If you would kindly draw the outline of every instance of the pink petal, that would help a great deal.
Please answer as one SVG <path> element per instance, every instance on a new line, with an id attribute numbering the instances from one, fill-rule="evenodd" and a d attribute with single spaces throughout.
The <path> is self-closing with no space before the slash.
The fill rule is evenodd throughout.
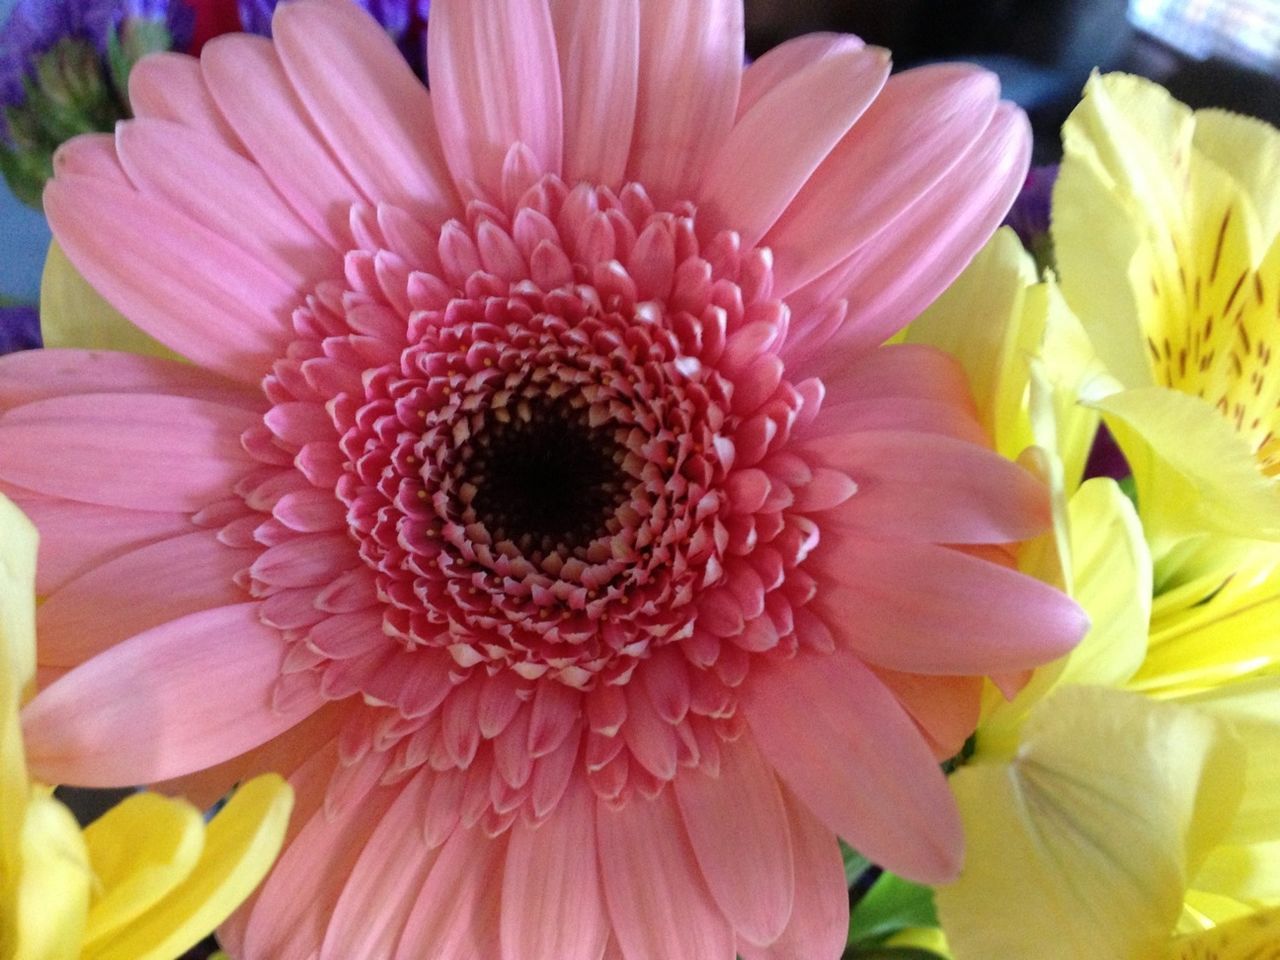
<path id="1" fill-rule="evenodd" d="M 806 437 L 830 437 L 854 433 L 882 431 L 940 435 L 984 448 L 991 442 L 975 417 L 974 408 L 966 398 L 959 404 L 916 398 L 900 398 L 887 403 L 880 400 L 856 400 L 844 403 L 824 403 L 820 414 L 814 422 L 804 428 Z"/>
<path id="2" fill-rule="evenodd" d="M 820 581 L 812 607 L 835 632 L 838 641 L 875 664 L 910 673 L 968 675 L 1010 672 L 1044 663 L 1068 653 L 1088 629 L 1087 616 L 1072 600 L 1056 589 L 1017 571 L 941 546 L 903 542 L 885 543 L 852 537 L 824 527 L 822 543 L 806 566 Z"/>
<path id="3" fill-rule="evenodd" d="M 247 252 L 296 290 L 307 291 L 322 279 L 342 276 L 341 256 L 290 210 L 255 163 L 204 135 L 168 121 L 142 119 L 118 124 L 116 138 L 121 164 L 140 192 L 171 207 Z"/>
<path id="4" fill-rule="evenodd" d="M 50 595 L 76 577 L 124 553 L 160 540 L 190 532 L 194 529 L 188 516 L 182 513 L 126 510 L 56 498 L 33 496 L 14 498 L 40 532 L 39 559 L 37 570 L 37 592 L 43 596 Z"/>
<path id="5" fill-rule="evenodd" d="M 1048 529 L 1051 520 L 1047 489 L 1038 479 L 1023 468 L 980 446 L 936 434 L 889 431 L 879 431 L 822 437 L 801 447 L 812 460 L 848 474 L 858 486 L 856 494 L 822 516 L 823 525 L 833 524 L 852 535 L 872 539 L 943 543 L 1002 543 L 1026 540 Z"/>
<path id="6" fill-rule="evenodd" d="M 721 744 L 718 776 L 712 777 L 700 770 L 682 772 L 674 782 L 679 807 L 696 857 L 714 900 L 727 917 L 741 941 L 768 945 L 784 931 L 792 911 L 795 880 L 787 815 L 773 770 L 765 760 L 748 732 L 734 741 Z"/>
<path id="7" fill-rule="evenodd" d="M 542 957 L 564 960 L 600 960 L 609 931 L 598 871 L 592 792 L 582 777 L 575 777 L 552 816 L 536 827 L 519 818 L 512 827 L 503 882 L 501 928 L 502 960 L 526 960 Z"/>
<path id="8" fill-rule="evenodd" d="M 331 150 L 366 196 L 389 202 L 434 225 L 452 213 L 457 203 L 433 120 L 431 98 L 379 23 L 354 4 L 300 2 L 278 6 L 272 24 L 277 49 L 290 81 Z M 437 30 L 438 8 L 432 11 L 432 34 Z"/>
<path id="9" fill-rule="evenodd" d="M 286 714 L 272 710 L 271 694 L 284 652 L 279 632 L 258 622 L 256 602 L 197 612 L 134 636 L 81 665 L 39 693 L 22 712 L 31 769 L 45 782 L 105 786 L 121 786 L 167 779 L 227 760 L 280 734 L 317 709 L 323 701 L 310 697 Z"/>
<path id="10" fill-rule="evenodd" d="M 784 296 L 834 266 L 895 220 L 948 172 L 985 127 L 996 108 L 999 84 L 993 74 L 968 66 L 940 65 L 915 69 L 893 77 L 853 129 L 819 167 L 763 241 L 776 255 L 775 292 Z"/>
<path id="11" fill-rule="evenodd" d="M 293 89 L 272 43 L 264 38 L 237 34 L 218 37 L 204 47 L 200 62 L 205 82 L 225 117 L 279 193 L 301 217 L 331 245 L 340 249 L 350 244 L 349 213 L 352 204 L 368 201 L 328 150 Z"/>
<path id="12" fill-rule="evenodd" d="M 162 52 L 146 56 L 130 69 L 128 79 L 130 105 L 135 117 L 177 122 L 218 142 L 225 147 L 246 156 L 247 150 L 217 107 L 202 76 L 200 62 L 193 57 L 178 53 Z"/>
<path id="13" fill-rule="evenodd" d="M 46 598 L 37 615 L 41 664 L 73 667 L 130 636 L 188 614 L 215 607 L 229 606 L 247 599 L 245 592 L 232 581 L 236 573 L 252 562 L 256 551 L 231 549 L 218 541 L 213 531 L 198 531 L 147 545 L 93 568 Z"/>
<path id="14" fill-rule="evenodd" d="M 889 74 L 889 55 L 880 48 L 861 48 L 856 45 L 851 49 L 832 54 L 783 79 L 739 119 L 709 164 L 709 173 L 699 189 L 699 218 L 709 230 L 733 229 L 741 233 L 743 248 L 754 246 L 781 215 L 821 163 L 827 157 L 876 97 Z M 768 144 L 786 144 L 786 149 L 771 149 Z"/>
<path id="15" fill-rule="evenodd" d="M 113 135 L 96 133 L 77 136 L 58 147 L 53 156 L 53 169 L 57 176 L 80 176 L 108 181 L 120 186 L 131 187 L 130 181 L 121 168 L 115 150 Z"/>
<path id="16" fill-rule="evenodd" d="M 937 759 L 944 760 L 957 754 L 978 725 L 984 685 L 983 677 L 974 676 L 932 677 L 893 671 L 874 667 L 873 671 L 909 713 L 929 742 Z"/>
<path id="17" fill-rule="evenodd" d="M 998 226 L 1024 182 L 1031 152 L 1031 131 L 1025 114 L 1011 105 L 1003 102 L 982 134 L 946 177 L 934 186 L 888 228 L 837 269 L 814 284 L 816 297 L 844 296 L 857 305 L 838 352 L 861 350 L 879 344 L 913 319 L 955 279 Z M 809 290 L 797 295 L 798 310 L 811 298 Z"/>
<path id="18" fill-rule="evenodd" d="M 737 115 L 740 119 L 764 96 L 793 75 L 828 57 L 863 48 L 864 44 L 857 36 L 832 33 L 810 33 L 789 40 L 771 49 L 748 66 L 742 76 Z"/>
<path id="19" fill-rule="evenodd" d="M 893 344 L 850 359 L 842 354 L 837 358 L 826 352 L 830 368 L 821 370 L 826 392 L 824 405 L 859 401 L 926 400 L 970 412 L 976 417 L 965 372 L 954 358 L 938 349 L 918 344 Z M 819 432 L 833 432 L 822 429 L 822 417 L 813 426 Z"/>
<path id="20" fill-rule="evenodd" d="M 497 960 L 501 955 L 498 940 L 501 906 L 503 860 L 507 844 L 506 835 L 492 841 L 479 828 L 455 830 L 445 845 L 420 892 L 394 956 L 398 960 Z"/>
<path id="21" fill-rule="evenodd" d="M 16 352 L 0 358 L 0 411 L 38 400 L 73 394 L 100 393 L 134 393 L 182 396 L 260 412 L 267 406 L 260 391 L 181 362 L 129 353 L 73 349 L 42 349 Z"/>
<path id="22" fill-rule="evenodd" d="M 953 880 L 960 867 L 962 836 L 958 812 L 942 773 L 916 727 L 892 695 L 856 656 L 844 650 L 827 655 L 800 655 L 790 660 L 760 659 L 741 689 L 746 720 L 766 757 L 807 808 L 862 854 L 888 869 L 924 884 Z"/>
<path id="23" fill-rule="evenodd" d="M 636 115 L 627 172 L 628 179 L 640 182 L 659 205 L 690 197 L 710 160 L 729 132 L 736 111 L 744 57 L 743 10 L 741 0 L 644 0 L 640 9 L 639 70 Z"/>
<path id="24" fill-rule="evenodd" d="M 639 47 L 639 0 L 602 3 L 597 0 L 552 0 L 551 7 L 558 49 L 563 95 L 564 129 L 564 180 L 571 184 L 583 180 L 616 188 L 621 185 L 630 149 L 636 107 Z"/>
<path id="25" fill-rule="evenodd" d="M 711 898 L 683 828 L 672 791 L 665 790 L 652 800 L 636 797 L 620 810 L 613 811 L 602 801 L 598 802 L 596 818 L 602 877 L 613 930 L 626 960 L 733 960 L 735 954 L 733 930 Z"/>
<path id="26" fill-rule="evenodd" d="M 546 0 L 514 0 L 498 5 L 477 4 L 468 0 L 437 0 L 431 11 L 428 60 L 437 109 L 437 122 L 451 172 L 465 194 L 478 194 L 491 202 L 502 198 L 501 173 L 508 151 L 517 141 L 528 147 L 544 173 L 560 173 L 562 153 L 562 108 L 558 61 L 551 19 Z"/>
<path id="27" fill-rule="evenodd" d="M 88 282 L 131 321 L 169 347 L 201 365 L 241 382 L 257 384 L 286 346 L 284 320 L 296 304 L 299 292 L 232 242 L 195 223 L 164 204 L 117 185 L 73 175 L 51 181 L 44 190 L 44 208 L 57 239 Z"/>
<path id="28" fill-rule="evenodd" d="M 836 836 L 825 826 L 784 786 L 782 791 L 788 814 L 796 874 L 795 901 L 789 923 L 780 937 L 765 949 L 739 942 L 739 953 L 743 960 L 813 960 L 840 955 L 845 945 L 849 921 L 849 904 L 843 862 Z"/>
<path id="29" fill-rule="evenodd" d="M 237 480 L 255 464 L 240 445 L 239 435 L 257 419 L 250 412 L 202 400 L 170 396 L 139 394 L 84 394 L 37 401 L 0 415 L 0 478 L 41 493 L 131 509 L 192 512 L 228 495 Z M 58 458 L 50 460 L 51 451 L 58 451 Z"/>
<path id="30" fill-rule="evenodd" d="M 403 931 L 406 920 L 435 861 L 438 850 L 429 849 L 424 841 L 421 827 L 422 813 L 435 773 L 425 768 L 403 786 L 396 800 L 383 816 L 346 879 L 343 891 L 335 907 L 321 948 L 323 955 L 346 960 L 383 960 L 391 955 Z"/>
<path id="31" fill-rule="evenodd" d="M 392 802 L 402 793 L 402 786 L 376 788 L 361 803 L 330 819 L 323 810 L 316 810 L 282 854 L 260 890 L 248 921 L 241 957 L 277 960 L 315 960 L 336 905 L 351 871 Z"/>

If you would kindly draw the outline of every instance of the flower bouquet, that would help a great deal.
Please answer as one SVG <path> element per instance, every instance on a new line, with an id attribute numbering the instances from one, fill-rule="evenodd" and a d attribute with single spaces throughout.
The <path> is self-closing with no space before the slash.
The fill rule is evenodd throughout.
<path id="1" fill-rule="evenodd" d="M 8 62 L 23 64 L 8 102 L 5 174 L 46 212 L 55 237 L 43 279 L 40 348 L 0 358 L 0 653 L 0 957 L 170 960 L 210 932 L 234 960 L 753 960 L 1271 957 L 1280 946 L 1280 377 L 1270 363 L 1280 324 L 1280 132 L 1239 115 L 1187 109 L 1154 84 L 1126 75 L 1094 76 L 1063 131 L 1064 160 L 1030 249 L 1002 222 L 1027 180 L 1031 129 L 987 71 L 956 63 L 892 73 L 889 53 L 848 35 L 806 35 L 744 66 L 742 0 L 438 0 L 426 10 L 340 0 L 242 4 L 241 23 L 271 35 L 224 34 L 182 54 L 210 13 L 175 20 L 170 6 L 126 4 L 6 35 Z M 46 785 L 145 787 L 82 831 Z M 1107 441 L 1120 470 L 1098 466 Z"/>

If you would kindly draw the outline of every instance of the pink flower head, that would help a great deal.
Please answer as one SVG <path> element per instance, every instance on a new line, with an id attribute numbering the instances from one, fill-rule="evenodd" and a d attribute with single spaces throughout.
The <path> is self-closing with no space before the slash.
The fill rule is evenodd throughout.
<path id="1" fill-rule="evenodd" d="M 273 38 L 220 37 L 196 60 L 167 54 L 139 66 L 131 94 L 139 119 L 64 147 L 44 202 L 70 258 L 121 311 L 191 364 L 114 353 L 39 351 L 0 360 L 0 481 L 42 529 L 41 659 L 47 684 L 24 713 L 31 765 L 43 779 L 94 785 L 163 781 L 205 799 L 259 768 L 288 772 L 299 799 L 292 837 L 273 875 L 223 934 L 240 959 L 711 960 L 836 957 L 848 913 L 836 833 L 877 862 L 924 882 L 954 877 L 962 854 L 959 820 L 936 760 L 956 750 L 975 726 L 982 674 L 1006 683 L 1068 650 L 1085 626 L 1070 600 L 1013 570 L 1009 545 L 1042 531 L 1049 516 L 1042 484 L 989 450 L 956 364 L 926 347 L 880 345 L 951 280 L 1000 220 L 1026 174 L 1027 124 L 981 70 L 939 65 L 888 78 L 888 57 L 850 37 L 801 38 L 742 68 L 741 0 L 440 0 L 432 6 L 430 96 L 381 29 L 353 4 L 300 0 L 276 12 Z"/>

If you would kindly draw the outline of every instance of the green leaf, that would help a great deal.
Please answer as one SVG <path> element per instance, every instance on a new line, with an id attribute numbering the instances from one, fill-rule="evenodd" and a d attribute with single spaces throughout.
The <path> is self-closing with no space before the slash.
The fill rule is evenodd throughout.
<path id="1" fill-rule="evenodd" d="M 840 845 L 844 863 L 846 878 L 846 885 L 851 888 L 857 880 L 865 871 L 873 866 L 870 861 L 855 851 L 841 840 Z"/>
<path id="2" fill-rule="evenodd" d="M 938 926 L 932 889 L 908 881 L 885 872 L 852 911 L 848 943 L 869 945 L 874 944 L 904 928 Z"/>
<path id="3" fill-rule="evenodd" d="M 927 950 L 914 947 L 872 947 L 868 948 L 852 948 L 844 953 L 845 960 L 939 960 L 939 955 Z"/>

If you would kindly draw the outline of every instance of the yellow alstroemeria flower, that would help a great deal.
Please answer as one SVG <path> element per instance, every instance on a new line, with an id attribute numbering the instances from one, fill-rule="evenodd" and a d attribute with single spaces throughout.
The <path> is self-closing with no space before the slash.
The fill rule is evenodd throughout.
<path id="1" fill-rule="evenodd" d="M 959 882 L 937 892 L 939 912 L 956 957 L 1010 959 L 1094 956 L 1162 960 L 1196 902 L 1226 894 L 1237 911 L 1269 896 L 1268 835 L 1280 825 L 1273 769 L 1278 704 L 1269 689 L 1208 685 L 1194 667 L 1211 666 L 1220 680 L 1238 675 L 1238 656 L 1226 649 L 1216 656 L 1192 639 L 1194 629 L 1163 636 L 1166 662 L 1148 667 L 1153 584 L 1151 556 L 1137 512 L 1113 481 L 1080 479 L 1098 416 L 1089 406 L 1118 389 L 1051 281 L 1037 283 L 1033 266 L 1011 233 L 999 233 L 949 292 L 908 331 L 908 338 L 940 345 L 957 355 L 970 374 L 977 402 L 1000 452 L 1040 463 L 1057 488 L 1058 535 L 1022 551 L 1023 568 L 1064 585 L 1090 614 L 1094 628 L 1070 657 L 1040 670 L 1011 704 L 992 692 L 971 763 L 951 778 L 966 822 L 968 860 Z M 1230 594 L 1205 623 L 1250 616 Z M 1122 688 L 1155 685 L 1163 697 L 1181 696 L 1187 703 L 1162 703 Z M 1205 662 L 1190 664 L 1192 650 Z"/>
<path id="2" fill-rule="evenodd" d="M 1082 101 L 1063 127 L 1064 158 L 1053 198 L 1052 234 L 1065 298 L 1085 326 L 1103 361 L 1125 389 L 1096 402 L 1131 464 L 1161 587 L 1180 585 L 1209 571 L 1238 568 L 1252 541 L 1280 541 L 1280 357 L 1273 357 L 1280 337 L 1280 132 L 1262 122 L 1218 110 L 1192 111 L 1155 84 L 1131 75 L 1093 76 Z"/>
<path id="3" fill-rule="evenodd" d="M 136 793 L 81 831 L 73 816 L 45 787 L 28 781 L 18 709 L 31 690 L 35 672 L 34 585 L 37 538 L 34 527 L 12 503 L 0 496 L 0 958 L 7 960 L 171 960 L 200 941 L 253 891 L 269 869 L 283 842 L 293 800 L 290 786 L 276 775 L 264 775 L 244 784 L 206 828 L 200 812 L 189 803 L 149 793 Z"/>

